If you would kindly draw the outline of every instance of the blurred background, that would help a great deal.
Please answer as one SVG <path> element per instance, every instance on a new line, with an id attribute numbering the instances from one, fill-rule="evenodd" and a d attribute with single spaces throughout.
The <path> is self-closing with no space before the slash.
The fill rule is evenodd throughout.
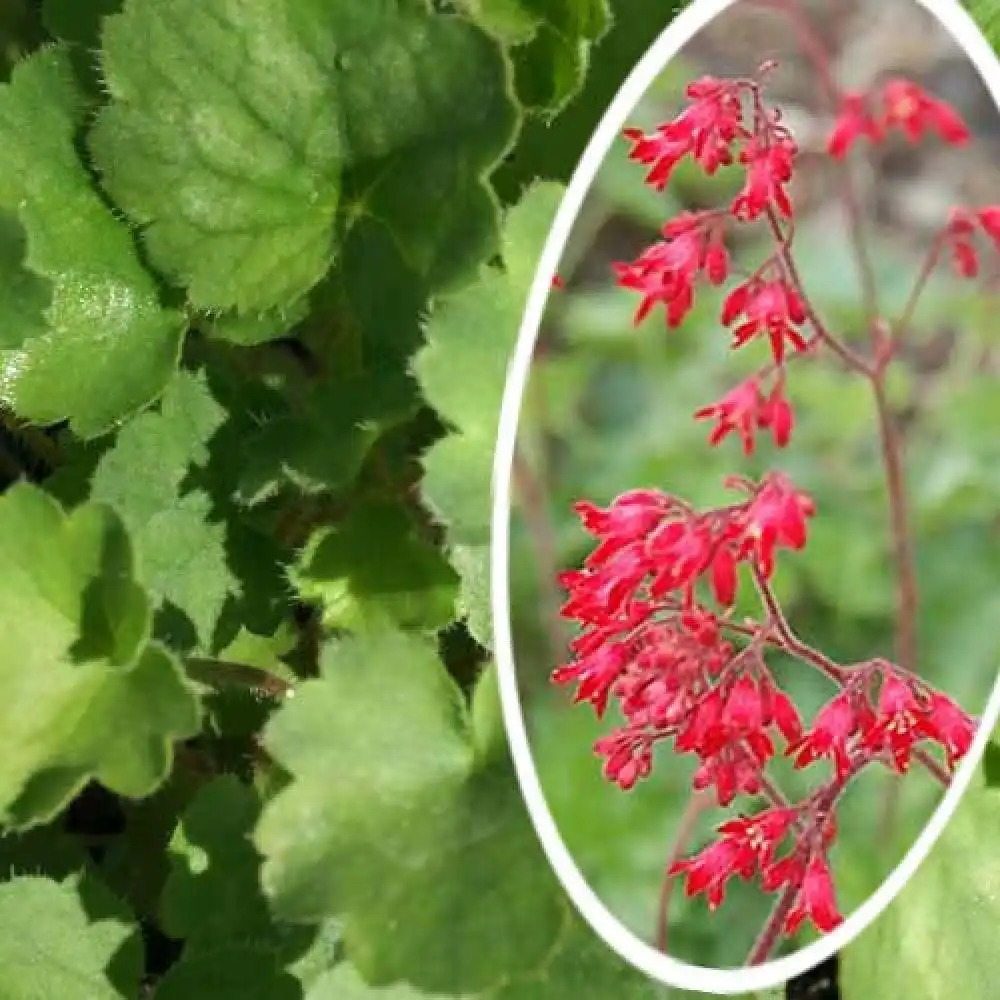
<path id="1" fill-rule="evenodd" d="M 629 162 L 623 140 L 612 147 L 581 212 L 559 270 L 568 287 L 551 295 L 521 416 L 515 477 L 510 583 L 516 660 L 536 762 L 554 819 L 584 874 L 609 908 L 642 939 L 653 940 L 662 869 L 688 798 L 691 761 L 663 747 L 649 779 L 627 794 L 603 779 L 591 743 L 618 723 L 611 714 L 601 723 L 548 680 L 553 666 L 566 661 L 570 627 L 559 619 L 558 571 L 579 565 L 591 547 L 570 506 L 581 497 L 604 505 L 626 489 L 657 486 L 701 505 L 723 502 L 722 478 L 781 467 L 818 502 L 807 549 L 781 558 L 775 584 L 794 629 L 813 645 L 844 662 L 892 653 L 896 597 L 871 388 L 827 358 L 794 362 L 787 387 L 799 420 L 791 447 L 776 454 L 766 438 L 750 461 L 731 437 L 714 449 L 707 445 L 708 424 L 691 420 L 693 411 L 716 398 L 766 360 L 764 343 L 732 355 L 717 319 L 722 294 L 702 288 L 698 305 L 681 329 L 668 334 L 660 308 L 636 330 L 631 321 L 639 297 L 615 287 L 611 262 L 630 260 L 657 238 L 660 224 L 680 210 L 725 204 L 740 184 L 732 170 L 709 180 L 685 163 L 663 195 L 643 186 L 644 168 Z M 939 267 L 923 297 L 891 384 L 892 401 L 905 429 L 909 487 L 920 570 L 919 671 L 978 715 L 993 685 L 1000 660 L 1000 394 L 997 390 L 997 255 L 983 247 L 981 279 L 963 283 Z M 836 78 L 844 86 L 866 87 L 891 74 L 906 75 L 958 108 L 976 135 L 972 145 L 955 151 L 932 139 L 915 148 L 895 139 L 852 155 L 852 168 L 862 198 L 883 315 L 899 313 L 932 236 L 953 204 L 1000 202 L 1000 131 L 997 110 L 971 65 L 943 28 L 912 0 L 827 1 L 802 5 L 830 53 Z M 690 43 L 657 80 L 628 122 L 648 130 L 678 112 L 684 84 L 697 74 L 742 75 L 772 57 L 781 64 L 770 80 L 770 101 L 781 106 L 802 150 L 793 196 L 797 212 L 795 255 L 812 303 L 840 337 L 863 344 L 858 275 L 845 233 L 841 203 L 822 150 L 832 119 L 813 71 L 782 12 L 742 0 Z M 904 855 L 939 800 L 939 791 L 918 768 L 905 781 L 871 768 L 847 793 L 840 811 L 840 835 L 832 854 L 841 910 L 847 914 L 868 897 Z M 774 900 L 753 885 L 733 881 L 723 908 L 709 915 L 703 901 L 673 891 L 668 951 L 681 959 L 715 967 L 741 965 Z M 829 683 L 798 663 L 768 660 L 808 718 L 834 692 Z M 769 251 L 762 229 L 744 226 L 727 241 L 739 264 L 754 267 Z M 781 784 L 792 798 L 822 777 L 818 763 L 801 775 L 779 768 Z M 723 812 L 704 813 L 689 850 L 703 846 Z M 739 614 L 759 612 L 750 593 Z"/>

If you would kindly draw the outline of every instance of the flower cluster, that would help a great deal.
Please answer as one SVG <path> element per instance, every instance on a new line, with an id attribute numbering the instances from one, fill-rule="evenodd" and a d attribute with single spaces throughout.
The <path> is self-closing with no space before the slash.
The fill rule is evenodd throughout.
<path id="1" fill-rule="evenodd" d="M 673 859 L 668 875 L 685 878 L 687 895 L 704 894 L 711 909 L 721 904 L 730 878 L 758 879 L 764 891 L 782 894 L 779 931 L 790 936 L 807 920 L 824 933 L 841 922 L 827 852 L 836 837 L 836 805 L 858 772 L 875 764 L 904 775 L 916 759 L 944 780 L 971 745 L 976 723 L 958 704 L 905 667 L 880 658 L 839 665 L 794 634 L 771 587 L 777 554 L 804 548 L 815 509 L 812 498 L 775 470 L 756 482 L 735 476 L 726 481 L 739 495 L 730 505 L 701 510 L 660 489 L 632 489 L 604 507 L 580 500 L 575 509 L 596 545 L 581 567 L 560 575 L 568 596 L 561 613 L 578 624 L 570 661 L 553 672 L 554 683 L 575 685 L 575 697 L 603 717 L 613 703 L 622 722 L 594 744 L 606 777 L 626 791 L 651 774 L 657 747 L 671 742 L 675 752 L 697 758 L 691 785 L 727 808 L 740 795 L 766 800 L 764 809 L 721 823 L 714 841 L 693 856 Z M 743 170 L 743 186 L 725 209 L 686 211 L 663 224 L 659 240 L 630 262 L 614 264 L 618 283 L 640 295 L 636 324 L 663 305 L 668 327 L 679 327 L 691 312 L 700 285 L 724 286 L 733 270 L 726 244 L 726 226 L 762 222 L 773 236 L 774 252 L 724 294 L 719 320 L 737 349 L 760 341 L 767 347 L 768 363 L 693 416 L 713 423 L 708 442 L 714 446 L 733 434 L 751 454 L 759 431 L 768 430 L 776 447 L 788 446 L 796 420 L 785 390 L 789 360 L 824 345 L 877 385 L 891 354 L 880 326 L 872 332 L 876 361 L 869 363 L 832 335 L 815 314 L 793 264 L 794 206 L 788 193 L 798 149 L 778 110 L 766 106 L 762 79 L 724 80 L 706 76 L 688 85 L 686 108 L 650 133 L 629 129 L 630 157 L 647 168 L 646 183 L 662 191 L 680 160 L 690 156 L 708 175 L 727 165 Z M 931 132 L 953 145 L 967 141 L 969 131 L 954 110 L 910 81 L 892 79 L 870 94 L 844 93 L 826 149 L 838 161 L 862 138 L 877 144 L 896 130 L 912 142 Z M 935 242 L 926 272 L 947 249 L 960 275 L 978 273 L 977 233 L 1000 247 L 1000 206 L 954 209 Z M 778 652 L 824 674 L 837 689 L 807 725 L 768 662 Z M 769 765 L 781 753 L 797 770 L 823 774 L 809 795 L 789 802 L 768 774 Z M 741 581 L 752 580 L 764 610 L 762 620 L 736 620 L 733 613 Z"/>
<path id="2" fill-rule="evenodd" d="M 602 716 L 611 697 L 617 701 L 627 724 L 600 741 L 595 749 L 605 757 L 605 775 L 626 789 L 650 773 L 654 744 L 674 737 L 676 749 L 700 757 L 697 787 L 715 787 L 720 803 L 726 806 L 738 791 L 758 792 L 760 769 L 776 752 L 769 730 L 775 728 L 788 741 L 801 736 L 801 723 L 789 699 L 774 685 L 759 656 L 742 654 L 722 636 L 720 615 L 735 601 L 738 566 L 748 564 L 765 579 L 773 573 L 775 549 L 803 547 L 813 501 L 776 473 L 760 484 L 738 483 L 747 498 L 730 506 L 699 512 L 657 490 L 637 490 L 623 496 L 605 510 L 584 502 L 577 505 L 580 518 L 599 543 L 581 570 L 565 572 L 560 579 L 570 594 L 562 612 L 585 626 L 571 645 L 576 658 L 553 675 L 557 683 L 577 683 L 576 699 L 589 701 Z"/>
<path id="3" fill-rule="evenodd" d="M 961 145 L 968 141 L 970 134 L 966 125 L 950 105 L 928 94 L 913 81 L 895 78 L 886 82 L 877 94 L 849 92 L 842 95 L 839 112 L 827 143 L 827 151 L 833 158 L 842 159 L 859 139 L 865 138 L 876 143 L 883 141 L 887 133 L 898 129 L 910 142 L 917 143 L 929 132 L 935 132 L 946 144 Z"/>
<path id="4" fill-rule="evenodd" d="M 884 659 L 840 667 L 799 641 L 774 617 L 755 627 L 732 622 L 729 612 L 736 597 L 739 566 L 746 566 L 764 595 L 773 601 L 768 584 L 775 570 L 775 551 L 803 549 L 814 502 L 778 472 L 756 484 L 734 480 L 746 498 L 727 506 L 698 512 L 677 498 L 654 489 L 631 490 L 603 509 L 583 500 L 575 506 L 583 524 L 598 542 L 581 569 L 564 572 L 559 579 L 569 594 L 562 613 L 583 626 L 571 645 L 574 659 L 553 673 L 555 683 L 576 685 L 575 700 L 589 702 L 600 717 L 614 700 L 625 722 L 595 743 L 595 751 L 604 758 L 604 775 L 626 791 L 651 773 L 656 745 L 672 739 L 675 751 L 697 756 L 693 788 L 713 790 L 719 806 L 729 806 L 737 795 L 767 795 L 766 766 L 776 756 L 779 737 L 796 769 L 827 759 L 834 774 L 806 802 L 772 808 L 719 826 L 720 840 L 673 867 L 674 874 L 686 874 L 688 893 L 705 892 L 711 906 L 719 905 L 728 878 L 759 875 L 765 892 L 800 885 L 798 905 L 790 910 L 785 927 L 789 934 L 808 916 L 823 931 L 838 923 L 825 851 L 832 837 L 832 807 L 855 773 L 876 761 L 905 774 L 918 744 L 940 745 L 950 768 L 970 749 L 975 723 L 951 698 Z M 788 652 L 837 677 L 843 687 L 817 713 L 808 729 L 766 662 L 769 650 Z M 790 853 L 776 859 L 778 845 L 791 832 L 796 834 Z"/>
<path id="5" fill-rule="evenodd" d="M 783 447 L 787 444 L 793 427 L 794 413 L 784 393 L 784 378 L 778 376 L 770 392 L 765 394 L 762 389 L 762 378 L 754 376 L 740 383 L 717 401 L 694 412 L 695 420 L 711 419 L 717 422 L 709 437 L 709 444 L 716 445 L 730 433 L 737 433 L 742 441 L 744 452 L 748 455 L 753 453 L 755 446 L 755 432 L 760 429 L 769 429 L 776 446 Z"/>

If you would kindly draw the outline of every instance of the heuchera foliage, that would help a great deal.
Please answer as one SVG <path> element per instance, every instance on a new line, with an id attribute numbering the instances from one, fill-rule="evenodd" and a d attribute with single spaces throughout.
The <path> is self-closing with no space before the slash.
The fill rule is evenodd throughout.
<path id="1" fill-rule="evenodd" d="M 768 431 L 775 449 L 794 445 L 794 413 L 785 391 L 800 356 L 828 356 L 850 378 L 866 378 L 876 396 L 900 589 L 898 662 L 879 657 L 851 663 L 836 662 L 798 637 L 771 587 L 777 562 L 808 546 L 811 520 L 822 516 L 805 488 L 776 468 L 755 482 L 736 474 L 726 480 L 734 499 L 724 506 L 698 510 L 681 497 L 655 488 L 630 489 L 604 508 L 582 499 L 575 508 L 596 546 L 581 567 L 560 575 L 568 596 L 562 614 L 580 625 L 569 662 L 553 673 L 556 684 L 575 684 L 575 700 L 589 703 L 600 717 L 614 701 L 625 722 L 596 741 L 606 777 L 626 791 L 651 774 L 660 743 L 697 758 L 692 787 L 727 808 L 744 795 L 765 805 L 720 824 L 715 841 L 693 856 L 673 858 L 667 877 L 684 877 L 688 895 L 704 894 L 711 909 L 721 905 L 730 879 L 757 879 L 764 892 L 776 894 L 775 907 L 747 961 L 764 961 L 782 937 L 794 934 L 807 920 L 824 933 L 841 923 L 828 853 L 837 838 L 836 809 L 854 777 L 867 768 L 886 767 L 903 775 L 915 761 L 946 785 L 950 771 L 971 746 L 975 720 L 948 696 L 920 679 L 914 659 L 914 580 L 898 432 L 884 400 L 885 382 L 927 275 L 945 250 L 959 276 L 977 274 L 980 236 L 1000 247 L 1000 206 L 957 207 L 942 221 L 903 317 L 887 321 L 868 303 L 870 341 L 867 352 L 841 339 L 815 312 L 795 266 L 795 206 L 791 191 L 798 155 L 795 138 L 767 96 L 767 81 L 778 65 L 768 62 L 750 79 L 703 77 L 688 84 L 684 110 L 650 132 L 626 130 L 631 159 L 645 168 L 645 184 L 663 191 L 680 161 L 690 158 L 707 174 L 735 164 L 742 172 L 742 187 L 726 207 L 684 212 L 662 225 L 661 237 L 631 262 L 615 264 L 617 282 L 640 295 L 635 322 L 662 306 L 668 329 L 681 326 L 702 286 L 731 282 L 718 319 L 736 351 L 762 346 L 769 359 L 757 372 L 693 415 L 712 424 L 708 444 L 721 447 L 734 436 L 747 454 L 754 452 L 760 431 Z M 908 142 L 937 141 L 961 147 L 971 136 L 956 110 L 910 81 L 893 78 L 867 93 L 837 92 L 824 56 L 811 45 L 816 70 L 828 83 L 837 110 L 825 150 L 844 173 L 843 198 L 854 233 L 862 228 L 847 161 L 853 150 L 899 132 Z M 830 679 L 830 700 L 806 720 L 770 665 L 777 652 Z M 749 275 L 733 277 L 727 242 L 736 227 L 765 227 L 774 248 Z M 815 778 L 810 793 L 790 802 L 768 768 L 779 754 Z M 762 611 L 756 619 L 737 619 L 732 612 L 738 591 L 741 586 L 755 587 Z"/>

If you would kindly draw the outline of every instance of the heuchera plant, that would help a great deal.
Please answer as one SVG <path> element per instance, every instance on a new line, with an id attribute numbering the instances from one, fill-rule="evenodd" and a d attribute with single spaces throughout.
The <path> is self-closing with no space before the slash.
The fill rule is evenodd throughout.
<path id="1" fill-rule="evenodd" d="M 835 112 L 825 151 L 837 164 L 850 236 L 858 258 L 869 340 L 865 347 L 848 342 L 819 317 L 795 267 L 795 206 L 789 192 L 799 153 L 792 133 L 767 97 L 766 84 L 777 63 L 764 64 L 753 78 L 719 79 L 707 75 L 687 85 L 685 109 L 650 132 L 626 130 L 632 159 L 646 168 L 645 184 L 663 191 L 677 163 L 690 157 L 707 175 L 734 163 L 744 170 L 743 188 L 726 207 L 684 212 L 663 224 L 662 237 L 631 262 L 614 265 L 619 284 L 640 294 L 636 323 L 662 304 L 670 329 L 684 322 L 702 285 L 724 285 L 732 276 L 727 240 L 732 227 L 763 226 L 774 246 L 751 274 L 739 278 L 725 297 L 720 319 L 736 350 L 764 342 L 768 363 L 693 416 L 712 423 L 708 442 L 715 447 L 735 436 L 749 455 L 765 430 L 779 449 L 793 444 L 795 418 L 785 387 L 799 357 L 829 355 L 851 376 L 867 380 L 875 399 L 898 581 L 898 632 L 894 663 L 879 656 L 856 663 L 838 663 L 797 636 L 771 586 L 777 558 L 807 546 L 811 518 L 821 516 L 809 494 L 776 469 L 757 482 L 732 475 L 733 503 L 699 510 L 680 497 L 657 489 L 631 489 L 603 508 L 583 499 L 575 507 L 596 545 L 582 567 L 560 576 L 569 596 L 561 612 L 583 627 L 571 644 L 573 659 L 553 672 L 556 684 L 576 684 L 575 700 L 589 702 L 600 717 L 613 699 L 626 721 L 595 744 L 607 777 L 626 791 L 651 773 L 655 746 L 672 741 L 675 752 L 697 756 L 692 802 L 730 807 L 740 794 L 764 799 L 766 808 L 722 822 L 713 843 L 687 858 L 679 841 L 665 878 L 685 878 L 687 895 L 704 894 L 711 909 L 720 906 L 731 878 L 758 879 L 764 892 L 777 894 L 773 909 L 747 959 L 759 963 L 807 920 L 824 933 L 841 923 L 827 851 L 836 838 L 836 810 L 852 780 L 867 768 L 886 767 L 904 775 L 915 760 L 944 785 L 972 742 L 976 722 L 957 703 L 916 674 L 916 584 L 899 432 L 886 399 L 886 375 L 898 355 L 923 287 L 942 255 L 949 252 L 957 274 L 972 278 L 978 271 L 977 236 L 1000 244 L 1000 206 L 955 207 L 932 241 L 900 317 L 881 315 L 848 157 L 854 149 L 900 132 L 912 144 L 925 139 L 963 146 L 971 135 L 957 112 L 909 80 L 891 79 L 866 94 L 839 90 L 817 37 L 797 12 L 789 11 Z M 806 720 L 768 663 L 779 652 L 828 677 L 832 695 L 811 720 Z M 811 793 L 791 802 L 768 770 L 781 752 L 817 778 Z M 759 618 L 736 620 L 732 610 L 741 581 L 752 582 L 761 601 Z M 660 947 L 665 945 L 665 903 L 660 916 Z"/>

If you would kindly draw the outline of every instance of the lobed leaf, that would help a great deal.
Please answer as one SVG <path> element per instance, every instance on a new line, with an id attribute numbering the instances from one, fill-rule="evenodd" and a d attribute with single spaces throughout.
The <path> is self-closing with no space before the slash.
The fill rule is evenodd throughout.
<path id="1" fill-rule="evenodd" d="M 8 746 L 0 763 L 0 816 L 9 827 L 23 827 L 50 819 L 92 777 L 124 796 L 140 796 L 151 792 L 169 771 L 172 741 L 192 736 L 199 727 L 199 705 L 171 653 L 149 639 L 150 611 L 148 599 L 134 579 L 130 543 L 121 524 L 108 508 L 90 503 L 67 515 L 40 489 L 21 483 L 0 496 L 0 545 L 5 555 L 5 570 L 0 588 L 0 627 L 6 637 L 0 657 L 0 726 Z"/>
<path id="2" fill-rule="evenodd" d="M 208 647 L 226 598 L 239 587 L 227 562 L 225 525 L 212 520 L 212 499 L 202 490 L 189 488 L 185 481 L 192 471 L 208 462 L 207 443 L 225 420 L 225 412 L 212 397 L 203 374 L 179 372 L 169 385 L 157 410 L 142 414 L 121 430 L 113 447 L 100 459 L 92 479 L 90 499 L 113 506 L 129 530 L 137 551 L 137 576 L 159 607 L 167 605 L 184 614 L 193 624 L 201 647 Z"/>
<path id="3" fill-rule="evenodd" d="M 484 645 L 491 645 L 488 604 L 490 487 L 500 408 L 508 361 L 515 344 L 532 277 L 563 191 L 559 185 L 547 184 L 534 187 L 508 215 L 503 240 L 505 271 L 485 270 L 479 282 L 439 301 L 425 328 L 427 343 L 414 360 L 414 371 L 427 400 L 455 430 L 429 450 L 424 457 L 423 493 L 428 507 L 446 527 L 452 560 L 462 577 L 461 606 L 477 639 Z"/>
<path id="4" fill-rule="evenodd" d="M 493 239 L 496 209 L 482 179 L 506 148 L 515 124 L 502 55 L 488 37 L 461 19 L 427 14 L 414 5 L 383 0 L 373 5 L 315 0 L 128 0 L 123 13 L 105 22 L 103 66 L 112 100 L 96 124 L 90 143 L 109 192 L 144 229 L 149 256 L 174 281 L 184 286 L 196 307 L 250 313 L 290 306 L 321 280 L 336 255 L 340 236 L 339 211 L 348 230 L 361 217 L 375 217 L 388 227 L 409 259 L 435 282 L 449 282 L 482 256 Z"/>
<path id="5" fill-rule="evenodd" d="M 590 46 L 601 39 L 610 25 L 610 10 L 605 0 L 466 0 L 473 16 L 491 32 L 511 46 L 516 75 L 516 88 L 519 101 L 527 108 L 555 115 L 580 91 L 586 75 Z"/>
<path id="6" fill-rule="evenodd" d="M 560 930 L 560 906 L 509 770 L 478 766 L 465 705 L 429 642 L 383 630 L 326 647 L 320 680 L 305 682 L 264 733 L 267 750 L 294 779 L 265 809 L 254 839 L 266 859 L 261 877 L 277 913 L 285 919 L 310 921 L 325 915 L 342 915 L 347 952 L 366 979 L 377 984 L 406 978 L 425 991 L 474 992 L 496 986 L 521 969 L 543 960 Z"/>
<path id="7" fill-rule="evenodd" d="M 1 233 L 0 268 L 20 293 L 5 302 L 6 314 L 0 314 L 0 401 L 25 418 L 48 424 L 68 417 L 75 432 L 82 437 L 95 437 L 148 403 L 162 391 L 177 363 L 184 323 L 179 313 L 161 308 L 155 283 L 139 263 L 128 227 L 115 217 L 96 192 L 74 146 L 83 119 L 83 104 L 66 51 L 53 47 L 30 56 L 15 68 L 11 83 L 0 88 L 0 208 L 14 214 L 24 233 L 26 253 L 18 265 L 17 235 Z"/>
<path id="8" fill-rule="evenodd" d="M 70 997 L 82 1000 L 119 1000 L 136 996 L 138 975 L 128 986 L 116 987 L 111 972 L 115 958 L 133 933 L 134 925 L 119 917 L 90 920 L 74 880 L 60 882 L 41 877 L 18 876 L 0 885 L 0 966 L 3 970 L 2 994 L 5 1000 L 35 1000 L 40 997 Z"/>
<path id="9" fill-rule="evenodd" d="M 357 508 L 335 527 L 315 532 L 291 572 L 292 582 L 304 599 L 320 603 L 323 623 L 326 628 L 362 631 L 393 626 L 431 630 L 442 628 L 454 619 L 457 576 L 434 545 L 416 535 L 416 527 L 404 508 L 394 503 L 373 501 Z M 372 559 L 374 552 L 382 552 L 381 558 Z"/>

